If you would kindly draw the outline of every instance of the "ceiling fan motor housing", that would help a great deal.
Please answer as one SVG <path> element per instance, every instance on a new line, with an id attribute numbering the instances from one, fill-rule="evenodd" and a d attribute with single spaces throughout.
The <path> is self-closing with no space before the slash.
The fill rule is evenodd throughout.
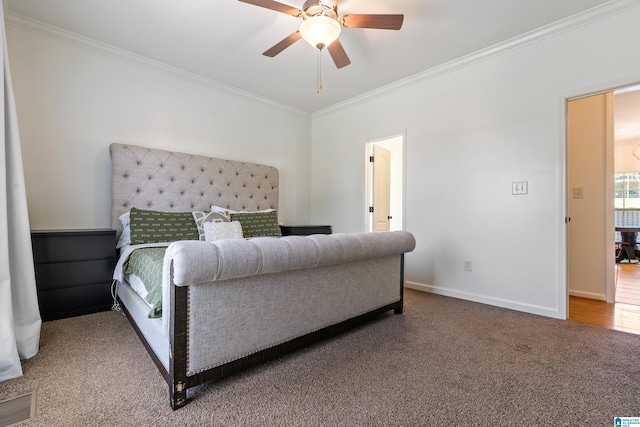
<path id="1" fill-rule="evenodd" d="M 303 4 L 303 9 L 306 15 L 304 19 L 314 16 L 320 15 L 324 15 L 337 20 L 337 1 L 333 0 L 308 0 Z"/>

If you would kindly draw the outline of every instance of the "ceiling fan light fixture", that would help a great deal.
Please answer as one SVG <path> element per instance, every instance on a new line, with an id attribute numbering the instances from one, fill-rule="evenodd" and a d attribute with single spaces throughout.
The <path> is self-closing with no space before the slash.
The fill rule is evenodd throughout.
<path id="1" fill-rule="evenodd" d="M 300 33 L 303 39 L 315 48 L 322 49 L 328 46 L 339 37 L 341 31 L 341 27 L 337 20 L 323 15 L 317 15 L 304 20 L 300 26 Z"/>

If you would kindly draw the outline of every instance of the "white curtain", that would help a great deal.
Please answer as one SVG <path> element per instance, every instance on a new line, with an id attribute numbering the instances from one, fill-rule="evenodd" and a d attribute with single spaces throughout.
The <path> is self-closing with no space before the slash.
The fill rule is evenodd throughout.
<path id="1" fill-rule="evenodd" d="M 1 119 L 0 119 L 2 146 L 0 153 L 0 382 L 23 375 L 20 359 L 28 359 L 38 352 L 41 322 L 38 304 L 27 207 L 22 160 L 14 97 L 9 67 L 3 6 L 0 1 L 0 21 L 3 55 L 0 70 L 3 82 L 1 91 L 3 98 Z"/>

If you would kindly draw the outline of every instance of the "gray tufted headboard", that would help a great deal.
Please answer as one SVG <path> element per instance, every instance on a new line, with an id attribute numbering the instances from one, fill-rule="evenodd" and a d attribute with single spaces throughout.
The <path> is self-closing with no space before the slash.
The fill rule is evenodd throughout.
<path id="1" fill-rule="evenodd" d="M 211 204 L 235 210 L 249 210 L 278 209 L 278 170 L 274 167 L 206 157 L 118 143 L 111 143 L 110 151 L 112 165 L 111 196 L 111 226 L 119 237 L 123 229 L 118 217 L 132 208 L 179 212 L 196 211 L 209 211 Z"/>

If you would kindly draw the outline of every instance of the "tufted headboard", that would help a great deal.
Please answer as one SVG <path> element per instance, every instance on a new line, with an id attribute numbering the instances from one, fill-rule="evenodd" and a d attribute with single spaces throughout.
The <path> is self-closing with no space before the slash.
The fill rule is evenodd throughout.
<path id="1" fill-rule="evenodd" d="M 178 212 L 197 211 L 210 211 L 211 204 L 235 210 L 249 210 L 278 209 L 278 169 L 268 166 L 206 157 L 118 143 L 111 143 L 110 151 L 112 165 L 111 194 L 111 226 L 119 237 L 123 229 L 118 217 L 133 207 L 141 209 Z"/>

